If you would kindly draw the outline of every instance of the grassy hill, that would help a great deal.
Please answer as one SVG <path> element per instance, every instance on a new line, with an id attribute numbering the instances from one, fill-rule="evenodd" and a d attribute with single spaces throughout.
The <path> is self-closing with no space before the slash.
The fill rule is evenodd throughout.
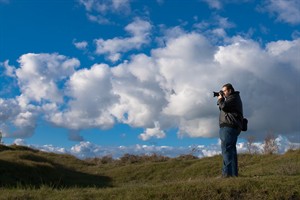
<path id="1" fill-rule="evenodd" d="M 186 200 L 195 199 L 292 199 L 300 199 L 300 150 L 290 151 L 283 155 L 255 155 L 243 154 L 239 156 L 240 178 L 219 179 L 221 164 L 221 156 L 199 159 L 187 155 L 172 159 L 156 155 L 148 156 L 141 156 L 125 155 L 119 160 L 113 160 L 109 157 L 98 159 L 80 160 L 70 155 L 47 153 L 21 146 L 0 146 L 0 199 L 123 199 L 182 199 Z"/>

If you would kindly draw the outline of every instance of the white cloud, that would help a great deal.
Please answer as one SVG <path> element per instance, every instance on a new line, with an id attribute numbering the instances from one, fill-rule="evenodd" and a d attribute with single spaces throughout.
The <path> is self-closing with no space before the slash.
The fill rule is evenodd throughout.
<path id="1" fill-rule="evenodd" d="M 268 53 L 275 57 L 275 56 L 284 63 L 293 65 L 296 69 L 300 70 L 300 65 L 295 65 L 295 64 L 300 62 L 299 54 L 300 50 L 300 39 L 296 39 L 292 41 L 286 41 L 288 40 L 282 41 L 271 42 L 267 45 L 266 49 Z"/>
<path id="2" fill-rule="evenodd" d="M 129 9 L 129 6 L 130 0 L 112 0 L 112 7 L 116 10 L 120 10 L 120 11 L 124 9 L 125 7 L 125 9 Z"/>
<path id="3" fill-rule="evenodd" d="M 14 140 L 14 144 L 21 146 L 26 146 L 27 144 L 25 140 L 23 139 L 18 138 Z"/>
<path id="4" fill-rule="evenodd" d="M 23 138 L 33 136 L 37 124 L 37 120 L 40 115 L 44 115 L 44 110 L 40 108 L 45 106 L 44 105 L 46 101 L 57 103 L 63 103 L 64 90 L 57 85 L 68 78 L 75 70 L 75 68 L 79 66 L 79 61 L 76 59 L 69 59 L 64 56 L 56 54 L 33 54 L 29 53 L 21 56 L 19 60 L 20 66 L 16 71 L 13 67 L 9 66 L 7 61 L 5 64 L 6 68 L 10 71 L 5 75 L 7 75 L 17 79 L 21 94 L 13 99 L 1 99 L 1 104 L 0 125 L 5 137 L 14 137 Z"/>
<path id="5" fill-rule="evenodd" d="M 71 150 L 69 150 L 63 147 L 57 147 L 50 144 L 51 145 L 45 145 L 39 146 L 41 145 L 35 145 L 27 144 L 26 140 L 19 138 L 14 140 L 13 144 L 21 146 L 27 146 L 33 149 L 36 149 L 45 152 L 50 152 L 60 154 L 71 154 Z M 88 156 L 87 154 L 86 156 Z M 79 157 L 78 155 L 77 157 Z"/>
<path id="6" fill-rule="evenodd" d="M 288 23 L 294 25 L 298 25 L 300 22 L 300 2 L 297 0 L 264 0 L 263 2 L 263 6 L 261 10 L 268 12 L 271 14 L 276 16 L 277 20 L 283 22 Z M 252 2 L 251 0 L 200 0 L 203 2 L 207 3 L 209 7 L 213 9 L 220 10 L 226 5 L 224 4 L 238 4 Z"/>
<path id="7" fill-rule="evenodd" d="M 160 131 L 160 126 L 158 122 L 155 122 L 155 127 L 153 128 L 147 128 L 144 133 L 140 134 L 139 138 L 143 140 L 144 141 L 149 140 L 149 139 L 154 137 L 157 138 L 162 139 L 160 138 L 165 138 L 166 136 L 165 132 L 161 130 Z"/>
<path id="8" fill-rule="evenodd" d="M 256 42 L 244 40 L 237 40 L 231 45 L 225 47 L 221 47 L 219 52 L 216 55 L 216 59 L 220 64 L 220 68 L 224 67 L 224 71 L 235 74 L 235 76 L 230 79 L 237 82 L 242 91 L 245 91 L 242 96 L 244 100 L 245 112 L 250 118 L 252 125 L 254 131 L 261 131 L 269 129 L 276 130 L 276 132 L 281 132 L 290 133 L 297 130 L 297 120 L 299 117 L 299 112 L 293 109 L 288 109 L 296 105 L 297 98 L 287 98 L 292 96 L 293 91 L 299 89 L 299 85 L 295 84 L 299 79 L 299 71 L 298 67 L 299 59 L 294 57 L 299 51 L 299 41 L 286 41 L 292 48 L 285 49 L 282 45 L 282 41 L 268 44 L 266 50 L 260 48 Z M 280 90 L 280 93 L 276 93 L 270 92 L 272 88 L 276 88 Z M 274 101 L 275 100 L 283 103 L 279 108 Z M 277 113 L 287 113 L 287 115 L 280 115 Z"/>
<path id="9" fill-rule="evenodd" d="M 46 145 L 40 146 L 30 145 L 30 147 L 38 149 L 45 152 L 51 152 L 61 154 L 66 154 L 66 153 L 70 154 L 70 150 L 68 150 L 63 147 L 56 147 L 52 145 Z"/>
<path id="10" fill-rule="evenodd" d="M 214 117 L 207 117 L 199 118 L 200 117 L 197 118 L 188 120 L 182 119 L 180 121 L 179 127 L 179 131 L 178 133 L 179 137 L 185 137 L 183 136 L 194 137 L 210 137 L 217 136 L 218 132 L 218 130 L 216 124 L 217 119 Z"/>
<path id="11" fill-rule="evenodd" d="M 101 155 L 101 151 L 100 147 L 96 145 L 91 143 L 92 142 L 80 142 L 80 143 L 76 145 L 71 148 L 71 153 L 81 158 L 88 157 L 97 157 L 97 155 Z"/>
<path id="12" fill-rule="evenodd" d="M 271 130 L 277 135 L 281 134 L 289 138 L 299 135 L 299 98 L 293 98 L 296 91 L 300 91 L 299 76 L 300 72 L 299 63 L 300 40 L 270 42 L 263 48 L 256 42 L 239 36 L 228 39 L 226 45 L 218 46 L 211 43 L 208 38 L 196 32 L 189 33 L 179 32 L 166 40 L 166 45 L 152 50 L 150 55 L 140 54 L 132 55 L 130 60 L 125 61 L 114 67 L 103 64 L 96 64 L 88 68 L 83 68 L 76 71 L 79 61 L 55 54 L 26 54 L 20 57 L 20 66 L 16 71 L 16 75 L 22 94 L 14 100 L 3 100 L 0 117 L 3 128 L 10 131 L 9 122 L 30 132 L 30 134 L 18 133 L 17 135 L 30 136 L 36 126 L 36 118 L 41 115 L 55 125 L 77 131 L 68 136 L 76 140 L 83 140 L 78 131 L 90 128 L 110 128 L 116 123 L 123 123 L 135 127 L 144 128 L 144 132 L 139 137 L 144 140 L 154 137 L 165 138 L 165 132 L 172 128 L 177 128 L 179 137 L 218 137 L 218 111 L 216 100 L 212 96 L 212 91 L 217 90 L 225 83 L 230 82 L 240 91 L 244 106 L 245 115 L 249 120 L 249 131 L 244 136 L 250 134 L 260 139 L 264 139 L 266 131 Z M 127 30 L 138 35 L 145 29 L 138 29 L 128 25 Z"/>
<path id="13" fill-rule="evenodd" d="M 86 50 L 88 45 L 88 42 L 84 41 L 79 42 L 73 41 L 73 43 L 76 48 L 80 50 Z"/>
<path id="14" fill-rule="evenodd" d="M 217 121 L 217 117 L 214 99 L 212 99 L 210 94 L 213 89 L 218 87 L 213 79 L 209 78 L 209 74 L 213 74 L 218 71 L 214 66 L 214 54 L 217 49 L 208 42 L 205 37 L 195 33 L 190 34 L 184 34 L 167 42 L 167 47 L 153 51 L 153 57 L 155 58 L 161 73 L 164 79 L 163 87 L 167 88 L 167 91 L 175 91 L 168 96 L 167 95 L 168 104 L 162 108 L 163 115 L 175 117 L 176 126 L 179 127 L 180 135 L 186 135 L 186 133 L 191 136 L 204 136 L 213 131 L 210 124 L 206 124 L 204 127 L 198 125 L 202 123 L 200 118 L 203 118 L 215 116 L 215 120 Z M 169 120 L 174 121 L 174 119 L 169 118 Z"/>
<path id="15" fill-rule="evenodd" d="M 121 57 L 121 53 L 122 53 L 135 49 L 140 49 L 143 45 L 148 44 L 150 40 L 150 36 L 151 24 L 147 21 L 142 20 L 138 18 L 136 18 L 133 22 L 125 27 L 125 29 L 131 36 L 132 37 L 122 38 L 116 38 L 105 40 L 101 38 L 100 39 L 96 39 L 95 42 L 97 47 L 96 52 L 96 54 L 102 55 L 103 54 L 108 56 L 108 59 L 114 62 L 119 60 Z"/>
<path id="16" fill-rule="evenodd" d="M 110 71 L 107 65 L 102 64 L 97 66 L 97 64 L 88 69 L 82 69 L 77 71 L 71 76 L 69 81 L 66 83 L 67 87 L 65 93 L 71 98 L 65 110 L 53 110 L 47 117 L 51 122 L 62 127 L 66 127 L 70 129 L 77 130 L 88 128 L 107 128 L 111 127 L 114 123 L 114 119 L 110 113 L 109 114 L 108 108 L 114 104 L 117 100 L 117 96 L 112 93 L 112 86 L 110 78 Z M 69 135 L 74 137 L 74 134 Z"/>
<path id="17" fill-rule="evenodd" d="M 277 15 L 277 20 L 280 21 L 288 23 L 294 25 L 300 24 L 300 1 L 296 0 L 266 0 L 265 3 L 265 9 L 269 12 L 273 14 Z"/>
<path id="18" fill-rule="evenodd" d="M 100 0 L 79 0 L 79 3 L 84 6 L 87 12 L 88 19 L 92 21 L 96 22 L 100 24 L 107 24 L 112 23 L 109 15 L 113 14 L 116 15 L 129 15 L 131 12 L 130 0 L 104 0 L 106 1 Z"/>
<path id="19" fill-rule="evenodd" d="M 222 17 L 217 15 L 213 17 L 215 18 L 214 19 L 219 27 L 224 29 L 228 29 L 232 28 L 236 26 L 234 23 L 229 21 L 228 18 Z"/>
<path id="20" fill-rule="evenodd" d="M 214 14 L 211 19 L 207 20 L 202 20 L 201 22 L 194 24 L 194 27 L 197 29 L 207 37 L 211 42 L 216 43 L 221 43 L 219 42 L 220 40 L 223 44 L 223 41 L 227 42 L 227 39 L 231 39 L 227 36 L 227 30 L 228 30 L 235 27 L 236 25 L 227 18 L 216 14 Z"/>
<path id="21" fill-rule="evenodd" d="M 0 97 L 0 129 L 3 134 L 3 137 L 19 138 L 23 138 L 32 136 L 36 127 L 37 126 L 36 121 L 38 114 L 37 108 L 36 107 L 32 105 L 24 104 L 22 96 L 20 97 L 15 98 L 17 99 L 1 99 Z"/>
<path id="22" fill-rule="evenodd" d="M 112 146 L 106 147 L 97 145 L 87 141 L 85 142 L 81 142 L 71 148 L 70 153 L 80 158 L 88 158 L 96 157 L 111 156 L 116 159 L 121 157 L 125 154 L 138 155 L 150 155 L 156 153 L 156 154 L 171 157 L 175 157 L 180 155 L 187 154 L 191 153 L 191 148 L 189 147 L 176 147 L 166 146 L 144 145 L 140 145 L 140 144 L 129 146 Z"/>
<path id="23" fill-rule="evenodd" d="M 87 16 L 90 21 L 98 23 L 103 25 L 104 24 L 110 24 L 111 22 L 106 18 L 100 15 L 94 16 L 96 15 L 87 14 Z"/>
<path id="24" fill-rule="evenodd" d="M 79 0 L 80 4 L 84 5 L 87 11 L 91 11 L 94 10 L 102 14 L 106 14 L 108 12 L 126 12 L 130 11 L 130 0 L 105 0 L 107 1 L 99 0 Z"/>
<path id="25" fill-rule="evenodd" d="M 3 66 L 5 71 L 4 72 L 5 75 L 9 77 L 15 77 L 15 68 L 14 66 L 10 66 L 9 64 L 9 60 L 7 60 L 2 63 L 0 63 L 0 66 Z"/>
<path id="26" fill-rule="evenodd" d="M 81 159 L 99 157 L 107 156 L 111 156 L 115 159 L 121 158 L 124 154 L 139 155 L 149 155 L 156 154 L 173 158 L 178 156 L 183 155 L 191 154 L 200 158 L 213 156 L 221 154 L 220 142 L 207 145 L 194 145 L 183 147 L 168 146 L 148 145 L 143 145 L 139 144 L 128 146 L 100 146 L 88 141 L 84 141 L 80 142 L 69 149 L 61 147 L 57 147 L 52 145 L 28 145 L 24 139 L 15 139 L 14 144 L 28 146 L 32 148 L 47 152 L 62 153 L 66 153 L 71 154 Z M 290 142 L 285 136 L 279 135 L 275 140 L 278 147 L 278 153 L 282 154 L 291 149 L 300 149 L 300 143 Z M 237 144 L 237 149 L 238 153 L 243 153 L 248 152 L 247 145 L 247 141 L 239 141 Z M 262 142 L 254 142 L 252 148 L 256 148 L 257 151 L 254 153 L 263 153 L 264 143 Z"/>
<path id="27" fill-rule="evenodd" d="M 238 37 L 232 38 L 230 45 L 224 46 L 220 46 L 219 49 L 210 45 L 203 36 L 195 34 L 185 34 L 168 42 L 166 47 L 152 51 L 152 61 L 159 70 L 161 78 L 157 83 L 164 92 L 174 90 L 175 94 L 166 95 L 164 100 L 167 100 L 167 104 L 163 103 L 161 108 L 162 112 L 151 116 L 158 116 L 158 122 L 162 117 L 166 121 L 171 120 L 170 115 L 176 118 L 177 126 L 183 135 L 198 136 L 217 136 L 217 109 L 215 104 L 215 100 L 211 96 L 211 91 L 221 87 L 225 82 L 232 82 L 242 93 L 245 109 L 245 115 L 249 118 L 251 126 L 249 132 L 256 132 L 264 137 L 262 133 L 270 128 L 278 133 L 286 134 L 292 136 L 296 132 L 299 134 L 298 126 L 299 112 L 293 109 L 287 109 L 297 105 L 297 98 L 287 98 L 293 95 L 293 91 L 299 91 L 299 85 L 295 84 L 299 78 L 299 71 L 298 69 L 299 57 L 295 56 L 299 50 L 299 45 L 298 40 L 272 43 L 266 49 L 262 49 L 256 42 Z M 283 105 L 278 108 L 276 103 L 274 103 L 274 99 L 279 100 Z M 272 92 L 272 88 L 276 88 L 280 90 L 280 94 Z M 276 114 L 277 113 L 288 113 L 288 117 Z M 282 43 L 287 43 L 283 48 Z M 277 53 L 275 57 L 274 52 Z"/>
<path id="28" fill-rule="evenodd" d="M 81 63 L 76 58 L 70 59 L 64 56 L 56 54 L 35 54 L 29 53 L 21 56 L 19 60 L 20 66 L 16 71 L 17 79 L 21 90 L 24 97 L 39 102 L 44 99 L 45 100 L 49 100 L 55 102 L 63 102 L 63 95 L 61 90 L 57 87 L 57 83 L 69 77 Z"/>
<path id="29" fill-rule="evenodd" d="M 159 74 L 157 66 L 153 62 L 153 60 L 145 55 L 141 54 L 133 57 L 131 63 L 123 63 L 111 69 L 114 77 L 113 82 L 113 91 L 120 97 L 120 101 L 113 107 L 111 111 L 116 118 L 121 122 L 137 127 L 154 128 L 154 123 L 160 116 L 160 112 L 162 108 L 167 102 L 165 98 L 165 93 L 159 84 L 161 77 Z M 160 126 L 164 126 L 162 122 Z"/>

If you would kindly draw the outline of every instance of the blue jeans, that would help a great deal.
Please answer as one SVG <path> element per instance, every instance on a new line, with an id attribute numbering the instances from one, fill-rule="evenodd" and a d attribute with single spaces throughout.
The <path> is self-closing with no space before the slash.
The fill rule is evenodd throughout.
<path id="1" fill-rule="evenodd" d="M 226 177 L 227 176 L 238 176 L 238 165 L 237 154 L 236 145 L 238 136 L 241 132 L 237 129 L 228 127 L 221 127 L 219 133 L 221 141 L 221 147 L 222 151 L 223 161 L 222 175 Z"/>

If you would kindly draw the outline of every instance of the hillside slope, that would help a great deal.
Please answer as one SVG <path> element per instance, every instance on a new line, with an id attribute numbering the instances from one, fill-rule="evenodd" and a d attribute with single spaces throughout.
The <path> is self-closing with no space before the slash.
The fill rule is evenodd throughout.
<path id="1" fill-rule="evenodd" d="M 300 199 L 300 150 L 290 151 L 283 155 L 239 155 L 240 178 L 217 179 L 220 173 L 221 163 L 221 156 L 200 159 L 196 159 L 188 156 L 170 159 L 144 159 L 145 157 L 135 157 L 135 160 L 111 160 L 105 163 L 98 159 L 83 161 L 69 155 L 56 154 L 43 152 L 20 146 L 0 146 L 0 199 L 126 199 Z"/>
<path id="2" fill-rule="evenodd" d="M 110 186 L 111 179 L 106 176 L 102 176 L 88 172 L 88 167 L 91 165 L 70 155 L 65 155 L 43 152 L 22 146 L 9 146 L 11 147 L 0 145 L 0 186 L 5 186 L 12 187 L 16 186 L 33 187 L 38 187 L 42 185 L 48 185 L 54 187 L 90 187 L 94 186 L 101 187 L 105 187 Z"/>

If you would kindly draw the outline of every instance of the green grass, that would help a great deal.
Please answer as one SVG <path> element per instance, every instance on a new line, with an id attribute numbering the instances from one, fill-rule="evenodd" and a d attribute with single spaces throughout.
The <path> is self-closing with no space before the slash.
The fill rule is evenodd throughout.
<path id="1" fill-rule="evenodd" d="M 227 199 L 289 199 L 293 200 L 300 199 L 300 150 L 290 151 L 283 155 L 255 155 L 243 154 L 239 155 L 240 178 L 219 179 L 221 164 L 221 156 L 199 159 L 188 156 L 170 159 L 156 155 L 150 156 L 139 156 L 125 155 L 121 160 L 102 159 L 79 160 L 72 156 L 43 152 L 20 146 L 0 146 L 0 199 L 101 199 L 139 199 L 143 200 L 148 199 Z"/>

